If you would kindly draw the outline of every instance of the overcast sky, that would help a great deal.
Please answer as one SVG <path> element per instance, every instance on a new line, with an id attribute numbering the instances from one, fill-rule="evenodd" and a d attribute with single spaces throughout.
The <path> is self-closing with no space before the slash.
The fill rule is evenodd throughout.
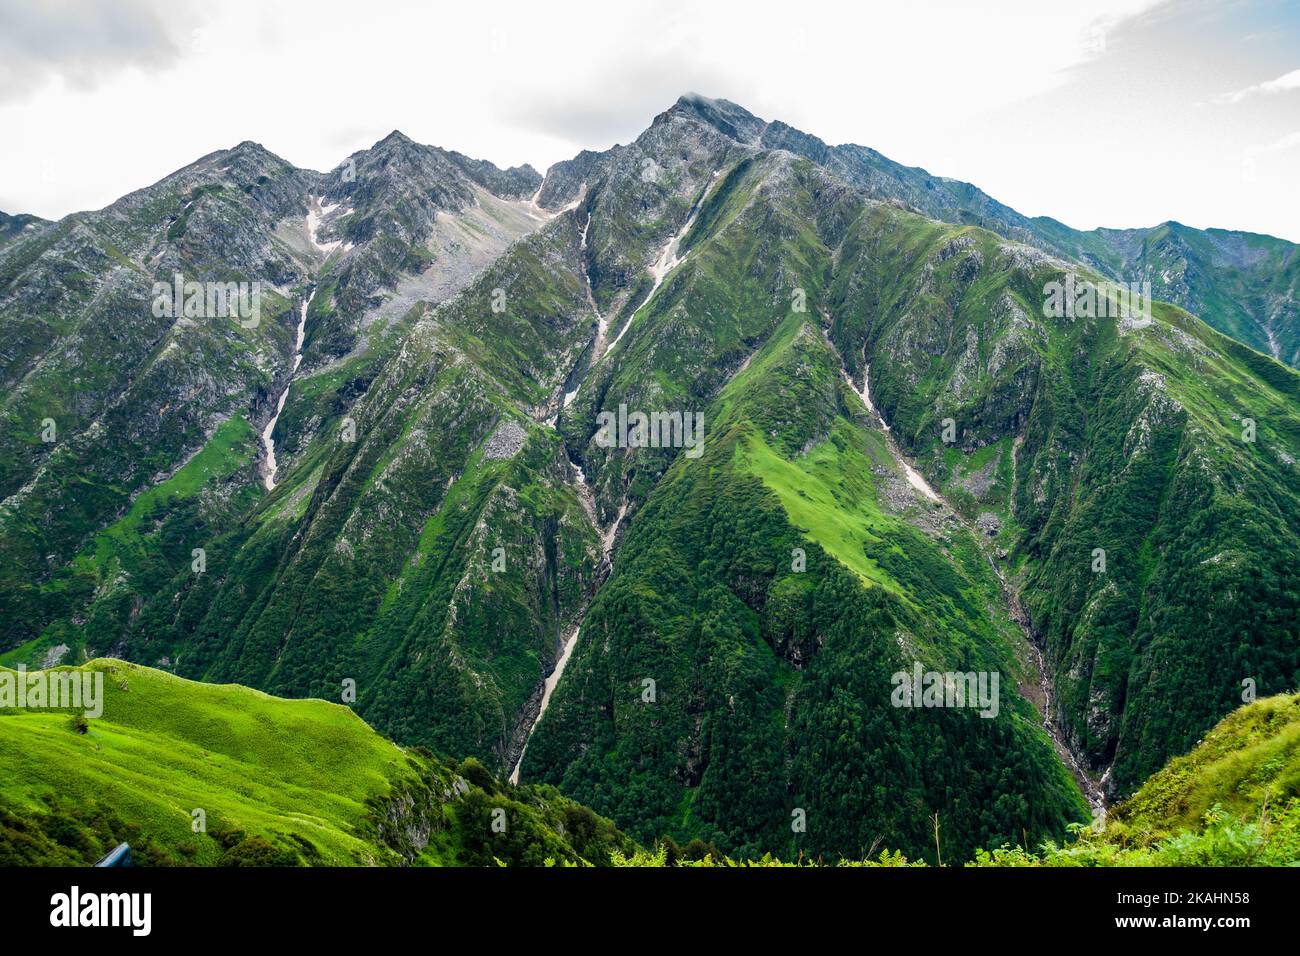
<path id="1" fill-rule="evenodd" d="M 1165 220 L 1270 233 L 1300 242 L 1300 4 L 1292 0 L 907 0 L 901 3 L 746 0 L 741 3 L 534 0 L 530 2 L 404 3 L 387 0 L 118 0 L 0 0 L 0 210 L 54 217 L 108 203 L 216 149 L 252 138 L 297 165 L 325 170 L 397 127 L 413 138 L 507 165 L 528 162 L 541 169 L 580 150 L 629 141 L 684 91 L 731 99 L 767 119 L 778 118 L 833 143 L 854 142 L 874 147 L 895 160 L 969 182 L 1028 215 L 1051 215 L 1077 228 L 1148 226 Z"/>

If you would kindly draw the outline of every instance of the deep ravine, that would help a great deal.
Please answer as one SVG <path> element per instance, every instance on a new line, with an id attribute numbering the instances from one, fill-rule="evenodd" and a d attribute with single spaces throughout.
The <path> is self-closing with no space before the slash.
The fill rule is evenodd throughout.
<path id="1" fill-rule="evenodd" d="M 539 710 L 530 727 L 522 749 L 509 776 L 509 783 L 517 785 L 519 782 L 521 765 L 531 737 L 547 707 L 553 692 L 559 681 L 575 646 L 581 629 L 581 624 L 577 624 L 573 629 L 570 635 L 563 643 L 554 668 L 551 674 L 545 678 Z"/>
<path id="2" fill-rule="evenodd" d="M 1056 724 L 1053 689 L 1042 651 L 1034 637 L 1027 613 L 1023 609 L 1016 592 L 984 544 L 984 537 L 924 479 L 905 457 L 894 439 L 889 425 L 871 401 L 869 392 L 870 370 L 866 362 L 864 349 L 864 374 L 861 388 L 857 387 L 841 361 L 841 373 L 846 383 L 880 425 L 890 452 L 912 486 L 929 500 L 942 506 L 960 522 L 979 544 L 997 579 L 1010 618 L 1021 630 L 1042 697 L 1041 712 L 1043 726 L 1060 758 L 1075 778 L 1096 819 L 1104 822 L 1107 802 L 1103 787 L 1088 774 L 1083 763 L 1069 745 Z"/>
<path id="3" fill-rule="evenodd" d="M 657 260 L 650 268 L 655 283 L 638 308 L 633 310 L 615 339 L 607 345 L 608 317 L 602 314 L 596 305 L 590 275 L 584 264 L 591 219 L 589 214 L 581 235 L 581 249 L 584 255 L 583 271 L 588 302 L 597 320 L 597 331 L 592 345 L 591 356 L 586 365 L 587 372 L 614 348 L 630 326 L 637 312 L 649 302 L 669 272 L 683 261 L 676 256 L 678 245 L 693 225 L 706 194 L 706 189 L 692 209 L 681 229 L 666 242 Z M 569 463 L 574 471 L 574 483 L 581 502 L 592 524 L 600 534 L 603 552 L 600 575 L 603 582 L 612 569 L 612 555 L 618 532 L 626 516 L 629 503 L 622 501 L 617 514 L 607 527 L 601 528 L 592 490 L 579 463 L 570 459 Z M 544 680 L 539 708 L 531 722 L 521 750 L 513 765 L 509 778 L 511 783 L 518 784 L 522 762 L 530 739 L 547 708 L 552 694 L 576 645 L 586 609 L 567 639 L 562 641 L 553 672 Z M 585 378 L 584 373 L 574 385 L 573 389 L 563 395 L 562 407 L 567 408 L 579 394 Z M 535 205 L 541 190 L 540 186 L 532 201 Z M 576 201 L 562 211 L 576 207 Z M 547 422 L 554 428 L 554 418 Z"/>
<path id="4" fill-rule="evenodd" d="M 654 281 L 648 294 L 638 307 L 633 310 L 615 338 L 605 350 L 605 354 L 611 353 L 629 329 L 638 312 L 649 303 L 669 273 L 685 260 L 687 256 L 677 257 L 677 251 L 681 243 L 693 227 L 714 180 L 720 175 L 720 170 L 713 173 L 710 182 L 701 193 L 688 214 L 687 218 L 680 230 L 666 242 L 657 260 L 650 268 Z"/>
<path id="5" fill-rule="evenodd" d="M 261 433 L 261 439 L 264 451 L 264 481 L 267 492 L 273 490 L 276 485 L 276 475 L 278 467 L 273 436 L 274 429 L 284 408 L 293 379 L 302 361 L 302 354 L 305 337 L 305 327 L 308 309 L 314 293 L 314 287 L 309 287 L 301 306 L 296 332 L 294 352 L 288 378 L 277 400 L 275 412 Z"/>
<path id="6" fill-rule="evenodd" d="M 549 704 L 551 697 L 576 646 L 586 612 L 584 607 L 577 623 L 568 637 L 561 644 L 553 672 L 544 679 L 541 699 L 536 715 L 532 718 L 522 747 L 509 775 L 509 781 L 513 784 L 519 784 L 521 766 L 529 742 Z M 570 461 L 576 473 L 574 480 L 582 505 L 593 525 L 601 534 L 603 554 L 599 574 L 600 584 L 605 580 L 612 569 L 612 552 L 618 530 L 626 514 L 627 506 L 624 501 L 617 517 L 606 529 L 601 529 L 596 516 L 594 498 L 581 467 L 577 463 Z"/>
<path id="7" fill-rule="evenodd" d="M 715 171 L 689 212 L 681 228 L 665 243 L 657 259 L 650 267 L 654 281 L 646 297 L 630 314 L 616 337 L 606 346 L 609 319 L 597 309 L 590 275 L 585 262 L 591 218 L 589 213 L 583 228 L 580 245 L 583 257 L 583 274 L 588 302 L 597 319 L 597 329 L 586 370 L 578 379 L 572 390 L 564 394 L 561 408 L 567 408 L 579 394 L 587 372 L 612 351 L 630 327 L 637 313 L 649 303 L 669 273 L 686 259 L 676 255 L 679 245 L 693 226 L 714 181 L 721 171 Z M 612 570 L 613 549 L 628 510 L 627 499 L 622 500 L 617 514 L 607 527 L 601 528 L 592 490 L 579 463 L 570 459 L 569 463 L 574 470 L 574 483 L 585 511 L 601 537 L 603 554 L 599 576 L 602 584 Z M 510 783 L 519 783 L 520 769 L 528 744 L 549 703 L 551 695 L 560 678 L 576 644 L 586 612 L 585 608 L 571 634 L 561 645 L 554 670 L 544 681 L 540 706 L 529 727 L 526 738 L 509 776 Z M 532 201 L 534 205 L 541 192 L 540 186 Z M 577 200 L 562 211 L 577 207 Z"/>

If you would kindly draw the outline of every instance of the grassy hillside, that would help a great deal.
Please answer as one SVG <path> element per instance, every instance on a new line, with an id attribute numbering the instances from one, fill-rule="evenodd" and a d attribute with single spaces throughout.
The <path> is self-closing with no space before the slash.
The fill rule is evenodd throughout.
<path id="1" fill-rule="evenodd" d="M 1300 694 L 1273 696 L 1239 708 L 1217 725 L 1191 753 L 1176 758 L 1152 777 L 1113 814 L 1113 824 L 1135 838 L 1150 841 L 1199 824 L 1216 805 L 1239 820 L 1252 818 L 1267 810 L 1279 812 L 1300 795 Z"/>
<path id="2" fill-rule="evenodd" d="M 120 661 L 96 660 L 77 670 L 105 675 L 105 714 L 80 733 L 70 712 L 0 711 L 0 865 L 86 865 L 123 840 L 131 842 L 138 865 L 445 864 L 480 865 L 594 862 L 598 865 L 781 865 L 837 862 L 834 855 L 792 852 L 743 863 L 698 840 L 683 848 L 666 838 L 641 851 L 608 822 L 545 786 L 503 787 L 474 760 L 452 767 L 423 752 L 401 750 L 372 732 L 345 707 L 321 701 L 286 701 L 242 687 L 202 685 Z M 1112 812 L 1103 830 L 1079 826 L 1070 839 L 1028 852 L 1016 842 L 973 854 L 977 866 L 1294 865 L 1300 862 L 1300 698 L 1299 694 L 1273 697 L 1242 707 L 1221 722 L 1191 753 L 1173 760 Z M 886 849 L 852 865 L 926 865 L 926 856 Z M 941 817 L 945 858 L 963 843 L 959 812 Z M 193 833 L 191 810 L 207 812 L 207 833 Z M 506 832 L 497 834 L 491 826 L 493 810 L 505 810 Z"/>
<path id="3" fill-rule="evenodd" d="M 121 841 L 130 841 L 138 861 L 146 864 L 491 865 L 494 860 L 536 866 L 546 860 L 606 862 L 610 848 L 630 849 L 632 844 L 604 820 L 544 787 L 505 788 L 474 760 L 451 766 L 425 751 L 407 751 L 378 736 L 346 706 L 315 700 L 283 700 L 238 685 L 201 685 L 152 669 L 113 660 L 97 660 L 73 670 L 104 675 L 103 715 L 78 725 L 72 711 L 0 710 L 0 864 L 89 864 Z M 194 809 L 206 814 L 206 832 L 193 832 Z M 493 829 L 493 810 L 503 810 L 504 833 Z"/>
<path id="4" fill-rule="evenodd" d="M 1177 757 L 1146 781 L 1130 799 L 1114 807 L 1103 829 L 1081 829 L 1072 842 L 1063 846 L 1048 845 L 1033 855 L 1005 848 L 980 856 L 980 863 L 996 865 L 1109 866 L 1300 866 L 1300 693 L 1269 697 L 1243 706 L 1222 720 L 1190 753 Z"/>

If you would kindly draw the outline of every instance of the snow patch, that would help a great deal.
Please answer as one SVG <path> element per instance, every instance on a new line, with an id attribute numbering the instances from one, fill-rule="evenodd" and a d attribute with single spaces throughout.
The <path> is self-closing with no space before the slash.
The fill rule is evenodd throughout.
<path id="1" fill-rule="evenodd" d="M 339 208 L 340 203 L 326 204 L 318 197 L 308 197 L 308 212 L 306 218 L 306 228 L 311 244 L 327 256 L 342 245 L 342 240 L 336 240 L 322 243 L 317 236 L 324 219 Z M 349 209 L 348 214 L 353 210 Z"/>

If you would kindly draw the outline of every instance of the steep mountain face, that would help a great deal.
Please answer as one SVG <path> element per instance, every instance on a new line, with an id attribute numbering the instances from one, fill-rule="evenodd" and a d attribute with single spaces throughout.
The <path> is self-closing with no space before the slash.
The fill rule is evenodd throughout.
<path id="1" fill-rule="evenodd" d="M 1052 282 L 1161 271 L 1170 287 L 1285 307 L 1287 252 L 1276 246 L 1277 278 L 1249 241 L 1187 233 L 1105 239 L 1125 252 L 1095 259 L 973 190 L 757 118 L 732 103 L 685 96 L 632 143 L 558 164 L 543 179 L 527 167 L 506 171 L 393 134 L 324 175 L 294 169 L 249 143 L 209 158 L 110 208 L 40 228 L 0 249 L 5 434 L 3 663 L 36 663 L 108 652 L 194 678 L 347 702 L 382 733 L 556 785 L 640 839 L 702 837 L 729 852 L 869 856 L 877 846 L 930 855 L 937 813 L 947 854 L 1058 836 L 1105 792 L 1124 795 L 1235 705 L 1247 678 L 1269 693 L 1297 682 L 1300 377 L 1166 302 L 1140 317 L 1048 316 L 1043 304 Z M 142 305 L 156 276 L 275 274 L 273 322 L 159 320 Z M 900 706 L 896 676 L 917 670 L 1001 682 L 983 706 Z M 1197 263 L 1180 287 L 1167 264 L 1175 254 Z M 60 437 L 40 442 L 47 406 Z"/>
<path id="2" fill-rule="evenodd" d="M 1291 640 L 1297 608 L 1296 538 L 1299 514 L 1297 377 L 1274 362 L 1213 332 L 1178 308 L 1157 302 L 1152 317 L 1039 320 L 1033 306 L 1049 282 L 1061 280 L 1063 264 L 977 232 L 913 224 L 913 243 L 873 243 L 875 264 L 844 279 L 844 289 L 869 288 L 867 276 L 893 277 L 886 297 L 855 292 L 833 337 L 870 365 L 873 391 L 902 444 L 949 497 L 971 516 L 990 514 L 1034 628 L 1041 635 L 1060 704 L 1058 722 L 1086 761 L 1121 794 L 1195 741 L 1212 721 L 1237 704 L 1246 679 L 1271 690 L 1294 685 L 1298 660 Z M 943 442 L 944 423 L 953 425 L 954 441 Z M 863 350 L 848 348 L 865 335 Z"/>
<path id="3" fill-rule="evenodd" d="M 179 576 L 176 588 L 149 607 L 131 654 L 178 654 L 181 670 L 210 679 L 236 679 L 297 695 L 338 697 L 341 680 L 356 680 L 360 713 L 400 738 L 431 742 L 448 751 L 498 756 L 508 751 L 523 708 L 554 656 L 558 633 L 571 624 L 592 588 L 601 553 L 554 431 L 529 414 L 561 390 L 567 353 L 575 358 L 589 327 L 584 293 L 574 277 L 580 237 L 573 217 L 519 244 L 459 297 L 423 315 L 349 416 L 355 438 L 338 428 L 320 437 L 254 516 L 214 545 L 224 555 L 215 574 Z M 506 309 L 493 311 L 493 290 L 506 289 Z"/>
<path id="4" fill-rule="evenodd" d="M 751 163 L 722 180 L 682 245 L 692 251 L 627 336 L 624 355 L 597 366 L 615 386 L 600 397 L 600 407 L 707 407 L 706 421 L 726 422 L 727 395 L 718 372 L 742 364 L 744 332 L 727 342 L 728 324 L 754 317 L 755 340 L 768 342 L 796 284 L 826 324 L 855 382 L 873 365 L 872 389 L 905 450 L 916 455 L 964 516 L 999 532 L 1006 574 L 1021 592 L 1060 696 L 1056 720 L 1083 761 L 1114 791 L 1133 786 L 1232 706 L 1246 677 L 1269 687 L 1291 686 L 1298 661 L 1286 635 L 1296 615 L 1295 377 L 1162 305 L 1150 326 L 1111 319 L 1051 322 L 1041 319 L 1043 288 L 1070 267 L 977 230 L 942 228 L 890 207 L 837 196 L 835 182 L 788 160 Z M 639 727 L 635 686 L 654 675 L 645 647 L 664 645 L 652 664 L 672 675 L 666 660 L 717 660 L 718 648 L 678 647 L 657 623 L 673 604 L 656 581 L 686 587 L 661 552 L 632 587 L 652 607 L 621 621 L 602 642 L 587 639 L 629 574 L 635 541 L 665 537 L 648 507 L 635 518 L 613 580 L 594 604 L 577 650 L 529 755 L 542 773 L 622 819 L 698 821 L 731 846 L 752 836 L 719 812 L 733 812 L 751 825 L 762 816 L 740 792 L 711 800 L 709 787 L 735 784 L 703 776 L 703 768 L 729 765 L 732 755 L 711 751 L 707 707 L 691 686 L 698 669 L 670 688 L 683 708 L 696 710 L 695 724 Z M 787 384 L 762 405 L 782 423 L 809 411 L 813 403 Z M 839 543 L 824 500 L 815 508 L 790 496 L 799 527 L 823 524 L 822 547 Z M 849 567 L 875 556 L 871 538 L 843 542 L 837 552 Z M 793 800 L 834 769 L 823 750 L 808 781 L 785 778 Z M 919 546 L 908 544 L 897 577 L 921 582 Z M 680 542 L 666 549 L 702 575 L 706 558 Z M 809 430 L 789 450 L 814 458 L 824 432 Z M 653 795 L 613 790 L 611 780 L 640 780 L 644 770 Z M 697 627 L 707 600 L 693 591 L 681 604 Z M 1270 422 L 1253 442 L 1241 441 L 1241 418 Z M 796 240 L 767 264 L 761 257 L 777 235 Z M 798 694 L 783 711 L 783 727 L 797 726 Z M 1094 547 L 1109 552 L 1109 571 L 1093 572 Z M 757 506 L 728 500 L 726 514 L 751 514 Z M 958 430 L 950 447 L 939 438 L 949 416 Z M 604 463 L 593 469 L 598 490 L 608 488 Z M 814 494 L 802 474 L 793 483 L 805 500 Z M 871 496 L 858 492 L 850 510 L 860 512 Z M 727 260 L 744 265 L 730 274 L 716 272 Z M 735 771 L 756 765 L 753 754 L 735 762 Z M 622 662 L 641 660 L 639 680 Z M 673 486 L 657 481 L 650 502 Z M 739 578 L 768 580 L 750 567 Z M 938 618 L 933 594 L 924 613 Z M 687 527 L 719 520 L 700 515 Z M 908 540 L 893 528 L 884 540 Z M 763 736 L 747 727 L 746 742 Z"/>
<path id="5" fill-rule="evenodd" d="M 49 580 L 51 572 L 66 572 L 88 535 L 122 513 L 138 493 L 163 480 L 218 436 L 231 455 L 251 450 L 251 428 L 232 416 L 256 417 L 293 348 L 293 311 L 306 268 L 274 234 L 275 223 L 300 208 L 310 178 L 252 143 L 211 156 L 97 213 L 77 214 L 8 244 L 0 255 L 0 323 L 4 343 L 0 371 L 4 390 L 0 416 L 0 552 L 3 556 L 3 627 L 11 645 L 41 632 L 55 612 L 71 613 L 83 604 L 93 583 Z M 159 308 L 154 282 L 171 289 L 178 274 L 184 283 L 262 283 L 260 310 L 205 319 L 176 308 L 171 296 Z M 213 514 L 237 512 L 249 489 L 234 484 L 214 491 Z"/>
<path id="6" fill-rule="evenodd" d="M 625 821 L 640 835 L 668 831 L 751 852 L 771 850 L 866 854 L 881 841 L 924 853 L 927 805 L 952 820 L 965 850 L 1023 828 L 1046 835 L 1079 813 L 1079 797 L 1014 684 L 1034 685 L 1022 636 L 1003 612 L 998 583 L 972 535 L 951 512 L 937 513 L 912 486 L 863 402 L 844 382 L 840 358 L 821 330 L 836 245 L 867 204 L 846 185 L 787 154 L 762 152 L 715 139 L 715 129 L 680 106 L 666 114 L 632 147 L 669 171 L 675 157 L 717 144 L 694 164 L 697 195 L 688 230 L 660 254 L 686 258 L 634 314 L 586 374 L 558 425 L 578 451 L 605 520 L 622 518 L 628 529 L 610 580 L 591 605 L 570 662 L 524 759 L 522 776 L 538 774 Z M 919 659 L 935 669 L 1000 670 L 1008 678 L 1001 718 L 891 708 L 891 676 Z M 700 457 L 672 450 L 605 448 L 594 437 L 599 410 L 621 408 L 701 413 L 709 431 Z M 980 797 L 950 800 L 957 789 Z"/>
<path id="7" fill-rule="evenodd" d="M 0 550 L 4 560 L 3 628 L 10 647 L 43 636 L 45 647 L 113 647 L 164 579 L 191 562 L 191 552 L 259 502 L 248 475 L 269 472 L 268 449 L 278 449 L 280 469 L 290 467 L 315 434 L 340 419 L 414 322 L 405 283 L 424 283 L 422 303 L 451 297 L 513 240 L 540 225 L 545 217 L 518 196 L 538 177 L 526 170 L 490 175 L 483 164 L 415 145 L 396 133 L 329 176 L 298 170 L 251 142 L 211 156 L 97 213 L 78 214 L 13 241 L 0 254 L 0 316 L 5 342 L 0 358 L 4 426 L 0 431 Z M 196 310 L 158 307 L 155 282 L 172 289 L 177 275 L 183 282 L 257 284 L 260 315 L 209 315 L 202 293 Z M 373 174 L 354 206 L 343 210 L 357 169 Z M 438 200 L 417 208 L 409 198 L 419 187 Z M 350 224 L 358 231 L 347 240 L 330 236 Z M 436 283 L 424 278 L 439 263 Z"/>
<path id="8" fill-rule="evenodd" d="M 1300 366 L 1300 285 L 1300 251 L 1295 244 L 1269 236 L 1217 229 L 1197 230 L 1172 221 L 1149 229 L 1075 231 L 1049 219 L 1035 219 L 1032 243 L 1088 265 L 1109 278 L 1124 282 L 1149 282 L 1154 297 L 1178 304 L 1222 332 L 1293 367 Z"/>
<path id="9" fill-rule="evenodd" d="M 303 360 L 273 434 L 282 459 L 292 464 L 321 428 L 327 427 L 366 390 L 424 309 L 452 297 L 489 266 L 511 242 L 537 229 L 545 220 L 545 213 L 527 200 L 542 180 L 530 167 L 502 171 L 487 163 L 414 142 L 396 130 L 369 150 L 354 154 L 312 185 L 305 225 L 292 221 L 281 224 L 280 233 L 316 260 L 306 322 Z"/>
<path id="10" fill-rule="evenodd" d="M 1291 366 L 1300 368 L 1300 246 L 1273 237 L 1218 229 L 1198 230 L 1173 222 L 1146 229 L 1078 231 L 1048 217 L 1028 217 L 999 202 L 969 183 L 929 174 L 924 169 L 903 166 L 869 148 L 852 144 L 829 146 L 821 140 L 778 121 L 764 122 L 734 104 L 688 95 L 683 103 L 737 139 L 766 148 L 787 150 L 816 162 L 876 198 L 897 200 L 931 218 L 946 222 L 974 225 L 1085 264 L 1116 282 L 1150 282 L 1153 297 L 1180 305 L 1220 331 Z"/>

